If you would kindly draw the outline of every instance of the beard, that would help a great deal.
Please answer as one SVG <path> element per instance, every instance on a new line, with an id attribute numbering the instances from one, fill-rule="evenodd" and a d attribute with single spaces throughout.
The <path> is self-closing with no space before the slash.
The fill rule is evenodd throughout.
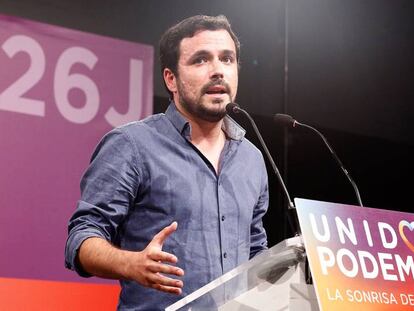
<path id="1" fill-rule="evenodd" d="M 200 95 L 196 98 L 192 98 L 189 96 L 180 80 L 177 81 L 177 90 L 180 96 L 179 102 L 184 109 L 190 114 L 195 117 L 205 121 L 212 122 L 217 122 L 223 119 L 226 115 L 226 111 L 225 106 L 220 105 L 226 101 L 222 98 L 217 98 L 212 100 L 213 107 L 208 106 L 209 103 L 204 100 L 203 95 L 207 94 L 208 88 L 216 85 L 220 85 L 224 86 L 229 97 L 227 102 L 231 102 L 230 88 L 227 83 L 220 79 L 221 80 L 213 80 L 208 83 L 202 87 L 200 91 Z"/>

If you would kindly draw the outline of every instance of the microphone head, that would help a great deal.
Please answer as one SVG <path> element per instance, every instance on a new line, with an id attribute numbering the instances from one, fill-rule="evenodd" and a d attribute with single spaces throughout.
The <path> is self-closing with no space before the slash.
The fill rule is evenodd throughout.
<path id="1" fill-rule="evenodd" d="M 279 114 L 274 115 L 273 120 L 275 123 L 280 124 L 284 126 L 293 127 L 295 126 L 296 120 L 291 117 L 291 116 L 286 114 L 282 114 L 278 113 Z"/>
<path id="2" fill-rule="evenodd" d="M 234 113 L 238 113 L 239 111 L 239 105 L 235 103 L 228 103 L 226 106 L 226 110 L 227 114 Z"/>

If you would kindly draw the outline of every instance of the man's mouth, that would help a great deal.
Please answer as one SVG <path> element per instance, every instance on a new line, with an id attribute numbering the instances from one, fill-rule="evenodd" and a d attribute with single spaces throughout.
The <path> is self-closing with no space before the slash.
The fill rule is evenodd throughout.
<path id="1" fill-rule="evenodd" d="M 222 85 L 214 85 L 216 86 L 212 86 L 208 87 L 205 93 L 209 95 L 219 95 L 226 94 L 228 93 L 226 87 Z"/>

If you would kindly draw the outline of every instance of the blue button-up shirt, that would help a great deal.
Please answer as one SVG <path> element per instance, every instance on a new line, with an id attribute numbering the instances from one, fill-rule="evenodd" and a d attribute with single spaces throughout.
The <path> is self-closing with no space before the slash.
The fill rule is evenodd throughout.
<path id="1" fill-rule="evenodd" d="M 177 256 L 179 266 L 186 272 L 182 278 L 184 285 L 182 295 L 178 296 L 146 288 L 133 281 L 120 280 L 122 288 L 118 310 L 161 310 L 247 260 L 267 247 L 267 240 L 261 219 L 268 207 L 268 179 L 263 158 L 259 150 L 244 137 L 244 130 L 228 116 L 224 118 L 223 126 L 227 139 L 220 157 L 218 175 L 212 165 L 191 142 L 191 126 L 171 102 L 165 114 L 159 114 L 117 128 L 106 134 L 96 148 L 90 164 L 81 181 L 82 194 L 76 210 L 69 223 L 69 233 L 65 252 L 66 266 L 77 271 L 81 276 L 89 276 L 76 263 L 76 254 L 82 242 L 89 237 L 100 237 L 125 250 L 142 251 L 152 239 L 154 235 L 174 221 L 178 221 L 178 229 L 165 241 L 163 250 Z"/>

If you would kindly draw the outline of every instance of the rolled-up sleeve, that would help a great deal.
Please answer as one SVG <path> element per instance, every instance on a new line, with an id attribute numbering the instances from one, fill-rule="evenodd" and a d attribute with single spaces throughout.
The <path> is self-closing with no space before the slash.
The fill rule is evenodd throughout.
<path id="1" fill-rule="evenodd" d="M 85 277 L 90 276 L 78 266 L 76 258 L 79 248 L 84 240 L 91 237 L 99 237 L 115 244 L 118 232 L 118 228 L 125 218 L 130 207 L 134 202 L 138 188 L 140 176 L 137 163 L 138 159 L 136 147 L 126 132 L 121 129 L 115 129 L 104 136 L 96 148 L 89 166 L 81 179 L 81 198 L 78 202 L 76 210 L 69 222 L 68 229 L 68 236 L 65 249 L 65 267 L 74 270 L 80 275 Z"/>

